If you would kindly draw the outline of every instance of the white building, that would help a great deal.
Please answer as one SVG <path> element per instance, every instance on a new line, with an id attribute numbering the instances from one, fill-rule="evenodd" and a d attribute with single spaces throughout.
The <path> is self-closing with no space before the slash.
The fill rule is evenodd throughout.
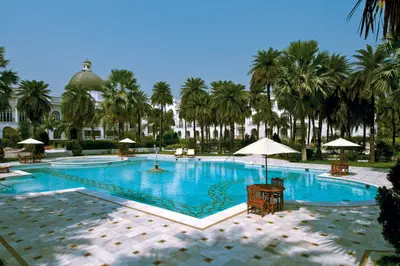
<path id="1" fill-rule="evenodd" d="M 83 87 L 92 89 L 91 94 L 98 106 L 104 99 L 100 90 L 104 81 L 101 78 L 92 72 L 92 65 L 90 61 L 86 60 L 83 63 L 83 68 L 72 77 L 69 84 L 81 85 Z M 19 121 L 25 121 L 26 119 L 23 113 L 19 112 L 17 105 L 18 100 L 17 96 L 10 99 L 10 107 L 4 112 L 0 112 L 0 138 L 2 138 L 4 128 L 11 127 L 17 129 Z M 193 138 L 194 134 L 192 124 L 189 121 L 186 125 L 186 132 L 185 129 L 185 121 L 180 119 L 179 118 L 179 109 L 180 99 L 174 99 L 173 104 L 167 107 L 166 110 L 172 110 L 174 114 L 175 125 L 174 130 L 182 138 Z M 251 117 L 245 119 L 244 130 L 241 130 L 241 125 L 235 125 L 235 137 L 240 138 L 247 134 L 250 136 L 253 130 L 257 130 L 257 126 L 253 122 Z M 62 119 L 61 105 L 61 97 L 51 97 L 53 106 L 51 112 L 55 119 L 60 120 Z M 105 132 L 103 126 L 95 128 L 95 133 L 96 139 L 117 139 L 118 137 L 114 131 Z M 55 130 L 49 132 L 50 139 L 66 139 L 65 135 L 60 133 Z M 210 136 L 212 139 L 220 137 L 219 127 L 210 127 Z M 90 129 L 83 129 L 83 139 L 92 139 L 92 135 Z M 290 135 L 290 131 L 282 128 L 279 133 L 280 137 L 287 137 Z M 145 135 L 151 135 L 152 133 L 150 127 L 144 126 L 142 130 Z M 259 137 L 265 137 L 264 131 L 265 132 L 264 124 L 261 124 L 259 130 Z M 275 102 L 274 107 L 274 111 L 281 115 L 282 112 Z M 324 122 L 322 129 L 322 134 L 326 136 L 326 125 Z M 296 135 L 300 137 L 300 124 L 297 127 Z M 200 127 L 196 127 L 196 134 L 200 137 Z M 277 133 L 277 128 L 273 128 L 273 133 Z M 354 132 L 355 135 L 361 135 L 361 132 Z"/>

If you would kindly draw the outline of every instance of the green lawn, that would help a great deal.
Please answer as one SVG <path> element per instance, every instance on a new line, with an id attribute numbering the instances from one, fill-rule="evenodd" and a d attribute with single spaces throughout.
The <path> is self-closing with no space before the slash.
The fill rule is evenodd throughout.
<path id="1" fill-rule="evenodd" d="M 395 162 L 377 162 L 373 163 L 369 162 L 356 162 L 350 161 L 349 164 L 350 166 L 361 167 L 379 168 L 383 168 L 385 169 L 393 167 L 395 164 Z M 319 164 L 324 164 L 328 165 L 332 164 L 333 161 L 324 160 L 320 161 L 316 160 L 317 161 L 313 161 L 299 162 L 300 163 Z"/>

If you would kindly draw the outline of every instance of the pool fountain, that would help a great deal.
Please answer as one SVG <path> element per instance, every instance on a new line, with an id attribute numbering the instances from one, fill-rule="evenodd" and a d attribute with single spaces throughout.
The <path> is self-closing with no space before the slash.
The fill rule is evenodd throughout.
<path id="1" fill-rule="evenodd" d="M 146 172 L 158 173 L 163 172 L 168 172 L 168 171 L 161 168 L 159 168 L 158 159 L 158 153 L 156 145 L 154 144 L 155 159 L 154 164 L 154 168 L 151 169 Z"/>

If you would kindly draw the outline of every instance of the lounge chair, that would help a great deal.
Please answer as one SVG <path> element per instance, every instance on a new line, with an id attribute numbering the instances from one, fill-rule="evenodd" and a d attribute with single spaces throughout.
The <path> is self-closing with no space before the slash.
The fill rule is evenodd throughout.
<path id="1" fill-rule="evenodd" d="M 21 156 L 19 153 L 18 155 L 18 159 L 20 163 L 26 164 L 33 158 L 30 156 Z"/>
<path id="2" fill-rule="evenodd" d="M 136 150 L 134 149 L 130 150 L 128 150 L 128 157 L 135 157 L 136 155 Z"/>
<path id="3" fill-rule="evenodd" d="M 183 157 L 183 149 L 181 148 L 177 148 L 179 149 L 176 149 L 175 153 L 175 157 Z"/>
<path id="4" fill-rule="evenodd" d="M 195 150 L 193 149 L 188 149 L 187 156 L 188 157 L 194 158 L 195 156 Z"/>

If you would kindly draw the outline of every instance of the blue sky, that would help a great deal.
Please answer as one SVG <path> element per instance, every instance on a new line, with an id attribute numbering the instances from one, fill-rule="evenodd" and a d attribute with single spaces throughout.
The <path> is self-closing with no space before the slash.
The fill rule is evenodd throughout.
<path id="1" fill-rule="evenodd" d="M 247 74 L 254 54 L 260 49 L 276 48 L 283 49 L 289 45 L 290 41 L 315 39 L 319 41 L 321 49 L 341 53 L 350 57 L 356 49 L 364 48 L 367 43 L 374 44 L 374 39 L 364 41 L 357 32 L 360 16 L 360 12 L 350 21 L 345 20 L 356 0 L 338 0 L 334 1 L 312 0 L 282 0 L 278 1 L 266 0 L 239 1 L 233 0 L 209 0 L 195 1 L 173 0 L 169 1 L 155 0 L 140 1 L 128 0 L 109 1 L 105 0 L 71 0 L 65 1 L 43 0 L 39 1 L 23 0 L 1 2 L 2 20 L 0 27 L 0 46 L 6 46 L 6 55 L 11 61 L 11 67 L 18 72 L 21 78 L 43 80 L 49 84 L 53 95 L 59 96 L 72 75 L 81 69 L 83 61 L 87 58 L 93 62 L 93 72 L 106 79 L 111 69 L 128 69 L 134 72 L 142 89 L 149 94 L 155 82 L 163 80 L 169 83 L 175 96 L 179 96 L 179 88 L 187 77 L 201 77 L 208 83 L 215 80 L 228 79 L 248 86 L 249 78 Z"/>

